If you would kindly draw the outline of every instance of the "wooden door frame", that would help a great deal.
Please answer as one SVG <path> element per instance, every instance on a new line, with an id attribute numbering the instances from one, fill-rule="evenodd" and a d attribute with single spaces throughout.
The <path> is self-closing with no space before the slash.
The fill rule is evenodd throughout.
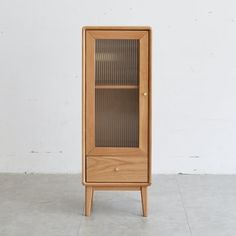
<path id="1" fill-rule="evenodd" d="M 144 96 L 148 91 L 148 32 L 146 31 L 138 31 L 96 30 L 88 30 L 86 33 L 86 56 L 85 60 L 86 86 L 86 116 L 85 118 L 87 122 L 85 127 L 87 136 L 86 137 L 86 155 L 129 155 L 148 156 L 148 96 Z M 135 148 L 131 148 L 127 147 L 125 148 L 121 147 L 117 148 L 113 147 L 95 147 L 95 92 L 95 83 L 94 79 L 95 73 L 95 62 L 94 58 L 95 52 L 95 39 L 135 39 L 139 40 L 140 49 L 139 66 L 139 111 L 139 147 Z"/>

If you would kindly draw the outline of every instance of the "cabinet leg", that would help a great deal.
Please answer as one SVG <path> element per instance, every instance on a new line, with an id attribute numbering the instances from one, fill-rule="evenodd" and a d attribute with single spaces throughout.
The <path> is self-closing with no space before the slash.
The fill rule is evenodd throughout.
<path id="1" fill-rule="evenodd" d="M 90 216 L 91 212 L 92 201 L 93 193 L 93 187 L 89 186 L 86 186 L 85 189 L 85 216 Z"/>
<path id="2" fill-rule="evenodd" d="M 93 208 L 93 203 L 94 193 L 94 189 L 92 187 L 92 191 L 91 204 L 91 211 Z"/>
<path id="3" fill-rule="evenodd" d="M 146 217 L 147 217 L 147 187 L 141 187 L 140 192 L 141 190 L 141 198 L 142 204 L 143 216 Z"/>

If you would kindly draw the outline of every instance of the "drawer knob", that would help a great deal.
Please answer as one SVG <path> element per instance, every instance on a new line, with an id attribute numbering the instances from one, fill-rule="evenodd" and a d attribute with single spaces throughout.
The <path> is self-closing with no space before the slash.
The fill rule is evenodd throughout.
<path id="1" fill-rule="evenodd" d="M 147 92 L 144 92 L 143 95 L 146 96 L 147 96 Z"/>
<path id="2" fill-rule="evenodd" d="M 115 172 L 119 171 L 119 169 L 117 166 L 115 169 L 114 167 L 114 171 L 117 171 Z"/>

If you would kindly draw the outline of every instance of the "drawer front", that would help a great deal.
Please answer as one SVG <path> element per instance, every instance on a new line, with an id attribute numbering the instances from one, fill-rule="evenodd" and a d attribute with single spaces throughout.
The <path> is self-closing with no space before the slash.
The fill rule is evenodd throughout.
<path id="1" fill-rule="evenodd" d="M 147 157 L 117 157 L 91 156 L 87 156 L 86 159 L 86 174 L 87 182 L 108 182 L 106 183 L 119 182 L 148 182 L 148 168 Z"/>

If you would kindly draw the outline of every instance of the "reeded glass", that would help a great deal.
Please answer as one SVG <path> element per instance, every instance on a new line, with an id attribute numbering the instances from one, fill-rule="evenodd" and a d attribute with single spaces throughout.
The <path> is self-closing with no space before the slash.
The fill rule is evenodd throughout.
<path id="1" fill-rule="evenodd" d="M 96 40 L 95 47 L 96 54 L 95 55 L 95 62 L 96 66 L 95 75 L 95 84 L 98 85 L 104 85 L 102 84 L 109 85 L 138 85 L 138 71 L 139 73 L 138 64 L 138 60 L 139 54 L 138 56 L 139 40 L 118 40 L 102 39 L 100 40 Z"/>
<path id="2" fill-rule="evenodd" d="M 96 40 L 95 49 L 95 147 L 139 147 L 139 63 L 139 44 L 138 40 L 116 40 L 101 39 Z M 110 85 L 106 88 L 102 87 L 102 85 Z"/>

